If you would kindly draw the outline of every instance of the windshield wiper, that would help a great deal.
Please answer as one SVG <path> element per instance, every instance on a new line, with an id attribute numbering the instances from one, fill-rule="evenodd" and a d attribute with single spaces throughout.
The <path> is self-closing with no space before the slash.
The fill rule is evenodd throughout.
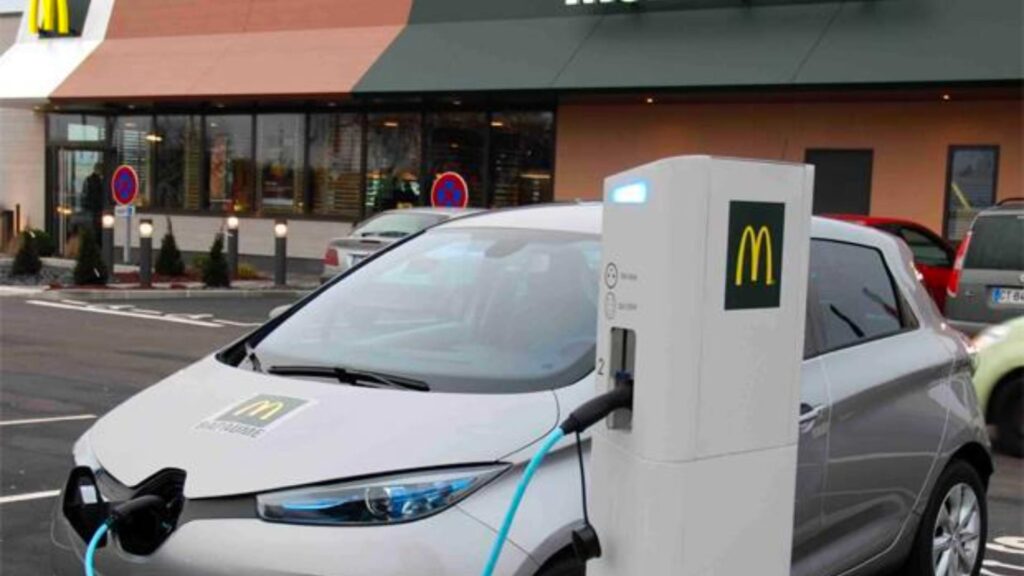
<path id="1" fill-rule="evenodd" d="M 271 366 L 267 372 L 271 374 L 283 376 L 300 376 L 333 378 L 348 385 L 378 388 L 391 388 L 418 391 L 429 391 L 430 387 L 426 382 L 404 377 L 369 371 L 354 370 L 342 367 L 320 366 Z"/>

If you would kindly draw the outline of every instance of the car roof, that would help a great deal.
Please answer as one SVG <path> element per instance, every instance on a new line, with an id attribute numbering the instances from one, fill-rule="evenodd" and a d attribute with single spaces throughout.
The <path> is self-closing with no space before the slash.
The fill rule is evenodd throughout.
<path id="1" fill-rule="evenodd" d="M 928 229 L 928 227 L 914 221 L 897 217 L 875 216 L 870 216 L 859 214 L 838 213 L 822 214 L 823 217 L 869 226 L 886 225 L 893 224 Z"/>
<path id="2" fill-rule="evenodd" d="M 440 224 L 435 228 L 513 228 L 573 232 L 600 235 L 602 227 L 603 204 L 599 202 L 582 202 L 578 203 L 544 204 L 488 211 L 453 220 Z M 896 242 L 893 236 L 869 227 L 824 217 L 812 217 L 811 235 L 815 238 L 881 246 Z"/>
<path id="3" fill-rule="evenodd" d="M 475 208 L 457 208 L 435 207 L 412 207 L 410 208 L 400 208 L 392 209 L 379 213 L 382 215 L 386 214 L 405 213 L 442 215 L 451 218 L 476 213 L 481 211 L 481 209 Z"/>
<path id="4" fill-rule="evenodd" d="M 1005 215 L 1009 214 L 1014 215 L 1024 214 L 1024 198 L 1008 198 L 1000 201 L 995 205 L 985 209 L 978 214 L 978 217 L 986 217 L 1000 215 Z"/>

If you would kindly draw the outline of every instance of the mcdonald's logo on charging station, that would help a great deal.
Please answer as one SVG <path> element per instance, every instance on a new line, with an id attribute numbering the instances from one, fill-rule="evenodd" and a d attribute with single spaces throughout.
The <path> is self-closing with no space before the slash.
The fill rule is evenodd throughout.
<path id="1" fill-rule="evenodd" d="M 729 222 L 728 253 L 725 289 L 725 310 L 771 308 L 779 306 L 782 269 L 783 240 L 785 219 L 785 205 L 780 203 L 732 201 L 730 205 Z"/>
<path id="2" fill-rule="evenodd" d="M 27 20 L 30 33 L 37 35 L 51 35 L 62 36 L 71 34 L 71 27 L 68 0 L 30 0 L 27 12 L 28 16 Z"/>

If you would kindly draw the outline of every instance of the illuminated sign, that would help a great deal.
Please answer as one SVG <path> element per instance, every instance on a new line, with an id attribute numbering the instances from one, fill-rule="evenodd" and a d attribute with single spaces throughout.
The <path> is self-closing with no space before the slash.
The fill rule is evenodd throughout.
<path id="1" fill-rule="evenodd" d="M 779 307 L 782 262 L 775 257 L 782 257 L 785 211 L 784 203 L 776 203 L 733 201 L 730 205 L 725 310 Z"/>
<path id="2" fill-rule="evenodd" d="M 611 199 L 612 203 L 625 204 L 642 204 L 647 201 L 648 191 L 647 184 L 643 182 L 638 182 L 631 184 L 620 186 L 612 190 Z"/>
<path id="3" fill-rule="evenodd" d="M 38 35 L 45 33 L 56 35 L 67 35 L 71 34 L 71 29 L 68 5 L 68 0 L 30 0 L 28 10 L 28 24 L 30 33 Z"/>

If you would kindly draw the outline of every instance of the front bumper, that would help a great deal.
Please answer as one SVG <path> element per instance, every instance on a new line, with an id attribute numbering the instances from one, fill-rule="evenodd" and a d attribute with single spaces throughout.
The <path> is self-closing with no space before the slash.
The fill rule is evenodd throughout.
<path id="1" fill-rule="evenodd" d="M 182 524 L 156 552 L 146 557 L 128 555 L 112 540 L 96 554 L 96 572 L 103 576 L 167 576 L 187 574 L 191 576 L 224 576 L 242 574 L 257 576 L 309 575 L 364 576 L 461 576 L 477 574 L 482 570 L 495 535 L 494 531 L 473 518 L 456 506 L 432 517 L 414 522 L 383 527 L 325 527 L 277 524 L 246 518 L 192 520 Z M 83 572 L 82 560 L 86 544 L 78 537 L 57 506 L 53 518 L 51 540 L 53 575 L 58 576 L 80 576 Z M 515 576 L 535 573 L 537 566 L 530 557 L 511 543 L 506 543 L 496 575 Z"/>

